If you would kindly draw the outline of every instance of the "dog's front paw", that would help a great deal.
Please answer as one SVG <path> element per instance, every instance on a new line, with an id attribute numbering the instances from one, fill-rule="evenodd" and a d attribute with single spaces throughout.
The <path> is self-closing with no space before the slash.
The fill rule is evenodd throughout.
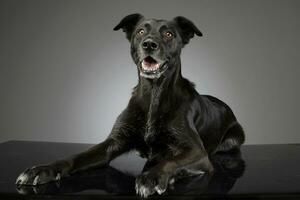
<path id="1" fill-rule="evenodd" d="M 165 192 L 167 188 L 169 179 L 169 175 L 164 173 L 150 172 L 152 171 L 148 172 L 145 172 L 137 177 L 135 183 L 135 185 L 136 193 L 141 196 L 145 198 L 155 193 L 156 192 L 161 195 L 161 194 Z"/>
<path id="2" fill-rule="evenodd" d="M 20 174 L 16 180 L 16 184 L 19 185 L 39 185 L 47 183 L 52 181 L 56 181 L 60 180 L 61 176 L 61 172 L 60 174 L 54 167 L 50 165 L 45 165 L 47 166 L 35 166 L 26 170 L 22 173 Z"/>

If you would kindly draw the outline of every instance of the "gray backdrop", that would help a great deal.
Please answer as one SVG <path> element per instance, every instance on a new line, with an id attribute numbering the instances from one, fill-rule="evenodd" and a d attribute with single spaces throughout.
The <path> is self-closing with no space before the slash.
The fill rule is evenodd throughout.
<path id="1" fill-rule="evenodd" d="M 137 72 L 129 54 L 129 44 L 122 32 L 113 32 L 112 28 L 127 14 L 138 12 L 148 17 L 168 19 L 181 15 L 191 19 L 205 35 L 201 38 L 195 38 L 185 48 L 182 53 L 183 75 L 196 83 L 197 90 L 201 93 L 214 95 L 229 104 L 246 131 L 246 144 L 263 143 L 300 143 L 300 135 L 298 130 L 299 112 L 300 38 L 300 1 L 275 0 L 221 1 L 213 0 L 201 1 L 149 0 L 145 1 L 137 0 L 83 1 L 0 0 L 0 141 L 13 140 L 29 140 L 96 143 L 107 137 L 117 116 L 126 106 L 132 89 L 137 82 Z"/>

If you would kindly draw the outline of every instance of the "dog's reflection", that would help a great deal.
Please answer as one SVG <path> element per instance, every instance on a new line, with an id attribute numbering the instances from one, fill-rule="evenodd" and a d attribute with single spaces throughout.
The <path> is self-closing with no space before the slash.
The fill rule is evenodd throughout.
<path id="1" fill-rule="evenodd" d="M 135 195 L 135 176 L 120 171 L 112 167 L 108 166 L 107 167 L 86 171 L 61 180 L 61 181 L 38 186 L 22 186 L 17 188 L 18 192 L 22 194 L 69 194 L 73 193 L 102 194 L 127 195 Z M 226 194 L 231 189 L 238 178 L 242 176 L 245 169 L 245 163 L 239 150 L 225 153 L 218 153 L 211 157 L 212 162 L 215 168 L 215 173 L 211 176 L 206 174 L 197 176 L 183 178 L 177 181 L 168 187 L 167 194 L 181 195 L 184 194 L 194 195 L 199 194 L 215 194 L 219 195 Z"/>

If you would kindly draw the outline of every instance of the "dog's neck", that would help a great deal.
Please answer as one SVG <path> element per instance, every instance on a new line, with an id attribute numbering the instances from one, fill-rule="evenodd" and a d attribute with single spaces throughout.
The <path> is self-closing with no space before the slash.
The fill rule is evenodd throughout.
<path id="1" fill-rule="evenodd" d="M 139 76 L 139 83 L 136 89 L 137 95 L 141 104 L 144 109 L 146 116 L 146 129 L 144 138 L 145 138 L 146 143 L 151 143 L 154 139 L 156 134 L 155 129 L 157 122 L 164 114 L 169 112 L 169 110 L 174 109 L 175 105 L 174 99 L 178 99 L 177 96 L 179 95 L 177 90 L 180 88 L 181 83 L 183 79 L 181 72 L 181 63 L 179 57 L 177 61 L 173 66 L 168 66 L 171 68 L 176 70 L 173 73 L 169 74 L 169 77 L 163 75 L 157 79 L 147 79 Z"/>
<path id="2" fill-rule="evenodd" d="M 177 95 L 178 86 L 180 86 L 183 79 L 181 72 L 181 63 L 180 58 L 177 58 L 173 65 L 168 67 L 176 70 L 174 72 L 170 74 L 168 73 L 162 74 L 160 78 L 156 79 L 150 79 L 139 76 L 139 82 L 136 88 L 137 96 L 142 100 L 144 105 L 148 105 L 150 110 L 150 107 L 156 106 L 157 107 L 161 104 L 162 104 L 167 100 Z M 175 91 L 175 88 L 176 84 L 177 86 Z"/>
<path id="3" fill-rule="evenodd" d="M 156 134 L 155 127 L 157 123 L 164 115 L 169 113 L 170 110 L 174 109 L 179 105 L 176 105 L 179 99 L 184 98 L 182 94 L 185 79 L 182 77 L 181 70 L 181 65 L 180 58 L 177 58 L 173 65 L 168 67 L 175 70 L 171 73 L 166 73 L 162 74 L 160 78 L 156 79 L 149 79 L 139 76 L 139 83 L 135 88 L 133 92 L 133 96 L 138 102 L 146 116 L 146 128 L 144 136 L 146 143 L 150 144 L 154 139 Z"/>

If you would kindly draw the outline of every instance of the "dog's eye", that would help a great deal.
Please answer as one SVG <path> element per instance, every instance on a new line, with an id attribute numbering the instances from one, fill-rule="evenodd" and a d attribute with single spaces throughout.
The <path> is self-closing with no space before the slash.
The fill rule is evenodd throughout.
<path id="1" fill-rule="evenodd" d="M 138 32 L 139 35 L 143 35 L 145 33 L 144 29 L 140 29 Z"/>
<path id="2" fill-rule="evenodd" d="M 163 34 L 168 38 L 172 38 L 173 36 L 174 35 L 170 32 L 168 31 Z"/>

